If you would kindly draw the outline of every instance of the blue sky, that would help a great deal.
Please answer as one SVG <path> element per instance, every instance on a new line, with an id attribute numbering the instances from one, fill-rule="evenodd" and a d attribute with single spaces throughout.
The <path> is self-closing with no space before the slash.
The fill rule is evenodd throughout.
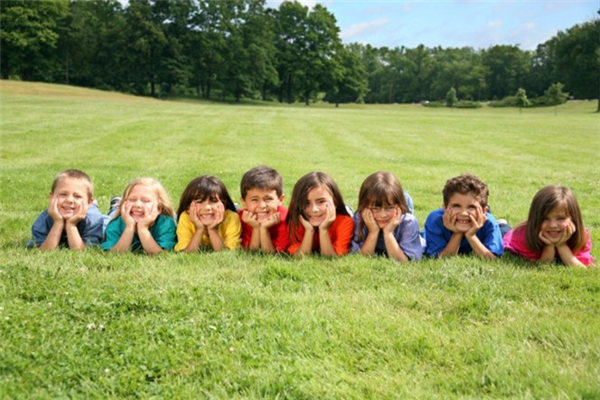
<path id="1" fill-rule="evenodd" d="M 469 46 L 479 50 L 494 45 L 516 45 L 525 50 L 533 50 L 538 45 L 555 36 L 557 32 L 598 17 L 599 0 L 564 0 L 558 1 L 546 0 L 434 0 L 412 1 L 391 0 L 385 1 L 345 0 L 303 0 L 299 2 L 311 7 L 317 3 L 323 4 L 335 16 L 341 31 L 340 35 L 344 43 L 357 42 L 370 44 L 376 47 L 386 46 L 391 47 L 404 46 L 410 48 L 423 44 L 428 47 L 440 46 L 444 48 Z M 267 7 L 278 7 L 281 1 L 267 0 Z"/>

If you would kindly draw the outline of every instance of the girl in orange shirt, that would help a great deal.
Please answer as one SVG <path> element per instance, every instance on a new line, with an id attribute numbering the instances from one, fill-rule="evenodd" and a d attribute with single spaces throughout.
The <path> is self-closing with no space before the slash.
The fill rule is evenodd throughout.
<path id="1" fill-rule="evenodd" d="M 336 184 L 330 176 L 322 172 L 311 172 L 299 179 L 294 187 L 288 211 L 287 222 L 290 232 L 290 246 L 288 250 L 292 256 L 302 256 L 313 252 L 329 256 L 343 255 L 348 253 L 351 240 L 353 236 L 354 223 L 346 208 L 341 194 Z"/>

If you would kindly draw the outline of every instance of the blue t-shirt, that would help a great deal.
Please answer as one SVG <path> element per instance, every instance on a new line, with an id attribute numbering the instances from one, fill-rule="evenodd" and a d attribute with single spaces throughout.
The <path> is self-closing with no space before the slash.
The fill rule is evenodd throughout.
<path id="1" fill-rule="evenodd" d="M 444 209 L 440 208 L 430 213 L 426 220 L 425 225 L 426 255 L 432 257 L 438 257 L 447 245 L 452 235 L 452 231 L 448 230 L 443 224 L 443 219 Z M 504 250 L 501 232 L 497 221 L 493 215 L 488 212 L 486 214 L 487 220 L 479 230 L 476 235 L 485 247 L 492 253 L 498 257 L 502 255 Z M 464 235 L 459 246 L 458 254 L 470 254 L 473 250 Z"/>
<path id="2" fill-rule="evenodd" d="M 149 230 L 153 238 L 160 247 L 167 250 L 172 250 L 176 243 L 176 224 L 174 219 L 168 215 L 161 214 L 157 218 Z M 106 228 L 105 238 L 101 245 L 102 249 L 107 250 L 111 250 L 119 240 L 125 229 L 125 224 L 120 216 L 110 222 Z M 143 251 L 143 247 L 136 232 L 132 240 L 131 251 Z"/>
<path id="3" fill-rule="evenodd" d="M 96 245 L 101 243 L 103 236 L 103 224 L 105 216 L 101 214 L 96 205 L 92 204 L 88 209 L 85 218 L 77 224 L 77 228 L 82 240 L 86 246 L 91 245 Z M 31 232 L 32 238 L 27 244 L 28 247 L 40 246 L 46 239 L 51 229 L 54 224 L 54 220 L 50 217 L 46 209 L 37 217 L 32 226 Z M 68 246 L 68 240 L 66 230 L 63 230 L 58 246 Z"/>
<path id="4" fill-rule="evenodd" d="M 410 260 L 421 260 L 424 249 L 424 244 L 419 232 L 419 224 L 417 218 L 410 213 L 403 214 L 399 224 L 394 231 L 394 236 L 401 249 Z M 359 223 L 361 219 L 360 213 L 356 212 L 354 216 L 355 227 L 353 240 L 351 246 L 351 251 L 356 252 L 360 251 L 366 239 L 368 232 L 368 228 L 363 224 L 362 228 L 363 234 L 361 242 L 358 239 L 359 229 Z M 375 254 L 387 256 L 387 252 L 382 230 L 380 230 L 375 248 Z"/>

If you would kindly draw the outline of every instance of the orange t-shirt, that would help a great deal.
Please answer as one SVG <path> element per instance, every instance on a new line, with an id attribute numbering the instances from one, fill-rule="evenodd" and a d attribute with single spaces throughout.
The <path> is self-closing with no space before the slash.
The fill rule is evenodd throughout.
<path id="1" fill-rule="evenodd" d="M 348 253 L 350 245 L 354 232 L 354 222 L 352 218 L 346 215 L 337 215 L 336 218 L 331 226 L 328 230 L 334 250 L 337 255 L 343 255 Z M 292 255 L 299 249 L 303 236 L 304 238 L 305 229 L 301 224 L 297 229 L 296 234 L 291 234 L 291 244 L 288 249 L 289 253 Z M 319 232 L 316 228 L 313 239 L 312 252 L 320 252 Z M 296 238 L 300 238 L 300 242 L 296 242 Z"/>

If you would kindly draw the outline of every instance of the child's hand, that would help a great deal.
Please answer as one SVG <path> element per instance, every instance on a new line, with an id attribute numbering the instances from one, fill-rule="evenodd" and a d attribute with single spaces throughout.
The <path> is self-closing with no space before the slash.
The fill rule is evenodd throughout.
<path id="1" fill-rule="evenodd" d="M 121 209 L 121 216 L 124 223 L 126 227 L 135 227 L 136 223 L 134 219 L 131 215 L 131 211 L 133 207 L 133 204 L 128 201 L 124 201 L 122 206 Z"/>
<path id="2" fill-rule="evenodd" d="M 137 223 L 138 228 L 143 228 L 148 229 L 152 225 L 159 215 L 158 206 L 155 202 L 146 206 L 145 210 L 144 215 Z"/>
<path id="3" fill-rule="evenodd" d="M 326 205 L 326 217 L 321 223 L 319 226 L 320 231 L 321 230 L 328 230 L 331 225 L 332 225 L 336 218 L 336 209 L 334 204 L 333 201 L 329 201 Z"/>
<path id="4" fill-rule="evenodd" d="M 448 208 L 444 209 L 443 218 L 442 217 L 444 227 L 454 233 L 458 232 L 458 231 L 455 225 L 457 219 L 457 215 L 453 215 L 451 210 L 448 206 Z"/>
<path id="5" fill-rule="evenodd" d="M 225 209 L 223 203 L 219 201 L 219 202 L 214 205 L 214 210 L 215 208 L 213 222 L 208 225 L 207 224 L 207 228 L 212 229 L 217 229 L 219 225 L 223 222 L 224 218 Z"/>
<path id="6" fill-rule="evenodd" d="M 561 236 L 555 245 L 558 246 L 565 244 L 575 232 L 576 228 L 574 224 L 571 220 L 569 220 L 567 225 L 564 230 Z"/>
<path id="7" fill-rule="evenodd" d="M 402 212 L 398 206 L 396 206 L 394 210 L 394 214 L 388 223 L 384 226 L 383 230 L 385 234 L 393 233 L 394 231 L 398 226 L 400 222 L 402 216 Z"/>
<path id="8" fill-rule="evenodd" d="M 306 220 L 301 214 L 299 218 L 300 222 L 305 229 L 305 231 L 310 231 L 314 229 L 313 227 L 308 220 Z"/>
<path id="9" fill-rule="evenodd" d="M 280 221 L 280 212 L 276 212 L 272 214 L 266 219 L 261 223 L 261 226 L 267 229 L 279 223 Z"/>
<path id="10" fill-rule="evenodd" d="M 487 217 L 483 211 L 483 209 L 478 205 L 475 212 L 475 216 L 468 214 L 472 224 L 472 226 L 465 234 L 466 236 L 471 237 L 475 235 L 481 228 L 487 220 Z"/>
<path id="11" fill-rule="evenodd" d="M 369 232 L 377 232 L 379 231 L 379 227 L 374 217 L 372 212 L 369 208 L 365 208 L 365 209 L 361 211 L 361 217 L 366 227 Z"/>
<path id="12" fill-rule="evenodd" d="M 74 225 L 76 225 L 81 221 L 85 219 L 87 212 L 89 208 L 89 204 L 84 202 L 80 203 L 76 203 L 76 209 L 74 215 L 67 220 L 67 223 Z"/>
<path id="13" fill-rule="evenodd" d="M 242 213 L 242 221 L 246 223 L 252 227 L 254 229 L 259 228 L 260 224 L 261 225 L 258 221 L 258 217 L 256 213 L 253 213 L 245 209 Z"/>
<path id="14" fill-rule="evenodd" d="M 203 230 L 204 226 L 200 220 L 198 216 L 198 207 L 197 203 L 193 202 L 189 205 L 188 213 L 190 221 L 191 222 L 192 222 L 196 228 L 196 230 Z"/>
<path id="15" fill-rule="evenodd" d="M 550 246 L 554 246 L 554 242 L 549 238 L 546 236 L 544 231 L 542 230 L 539 231 L 538 237 L 545 245 Z"/>
<path id="16" fill-rule="evenodd" d="M 58 209 L 58 197 L 52 194 L 50 198 L 50 200 L 48 208 L 48 214 L 52 219 L 55 223 L 64 220 L 60 213 Z"/>

